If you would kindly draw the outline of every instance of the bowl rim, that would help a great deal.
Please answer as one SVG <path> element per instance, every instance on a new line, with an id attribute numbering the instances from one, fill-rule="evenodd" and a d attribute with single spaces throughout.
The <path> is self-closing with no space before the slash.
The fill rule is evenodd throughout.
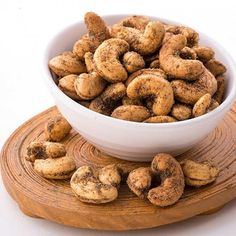
<path id="1" fill-rule="evenodd" d="M 71 28 L 75 28 L 78 24 L 83 23 L 83 19 L 75 23 L 71 24 L 57 32 L 49 41 L 45 48 L 43 58 L 43 72 L 45 80 L 48 85 L 54 92 L 58 94 L 60 100 L 64 100 L 69 107 L 73 110 L 79 111 L 80 110 L 88 117 L 92 118 L 92 117 L 96 120 L 111 122 L 115 125 L 123 125 L 135 128 L 139 127 L 149 128 L 151 129 L 155 127 L 162 128 L 168 127 L 171 128 L 179 128 L 182 124 L 182 126 L 186 126 L 195 124 L 210 119 L 220 113 L 224 110 L 229 108 L 235 100 L 236 96 L 236 82 L 236 78 L 232 80 L 232 87 L 231 87 L 228 95 L 222 103 L 217 108 L 210 112 L 198 117 L 186 120 L 176 122 L 164 123 L 149 123 L 128 121 L 115 118 L 98 113 L 87 108 L 78 103 L 62 92 L 55 83 L 52 77 L 50 70 L 48 66 L 49 56 L 49 52 L 54 45 L 54 41 L 63 34 Z M 220 52 L 220 54 L 224 52 L 224 56 L 227 61 L 227 67 L 230 67 L 232 72 L 232 77 L 236 77 L 236 65 L 232 57 L 224 47 L 219 43 L 215 40 L 208 36 L 207 34 L 203 33 L 194 27 L 198 33 L 208 39 Z M 147 16 L 152 19 L 159 20 L 170 24 L 177 25 L 186 25 L 179 21 L 171 20 L 161 17 L 151 16 Z M 120 18 L 129 16 L 134 14 L 107 14 L 102 16 L 105 21 L 109 18 L 115 17 Z"/>

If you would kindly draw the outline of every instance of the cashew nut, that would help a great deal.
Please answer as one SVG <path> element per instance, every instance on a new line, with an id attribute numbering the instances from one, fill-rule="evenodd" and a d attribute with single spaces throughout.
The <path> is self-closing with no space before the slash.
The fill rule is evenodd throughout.
<path id="1" fill-rule="evenodd" d="M 213 97 L 220 105 L 222 102 L 224 97 L 225 89 L 225 79 L 223 75 L 218 75 L 220 76 L 216 76 L 217 86 L 217 90 L 214 95 Z"/>
<path id="2" fill-rule="evenodd" d="M 203 115 L 206 113 L 207 113 L 207 111 L 211 103 L 211 95 L 208 93 L 206 94 L 199 98 L 199 99 L 195 104 L 192 111 L 193 116 L 196 117 Z"/>
<path id="3" fill-rule="evenodd" d="M 145 198 L 146 197 L 149 190 L 150 189 L 153 175 L 151 169 L 148 167 L 142 167 L 135 169 L 129 173 L 127 180 L 128 187 L 129 187 L 131 191 L 139 197 L 141 198 Z"/>
<path id="4" fill-rule="evenodd" d="M 77 95 L 76 91 L 74 87 L 74 83 L 77 77 L 77 75 L 72 74 L 61 78 L 59 81 L 58 86 L 61 90 L 63 92 L 68 96 L 73 99 L 76 100 L 81 100 L 81 97 Z"/>
<path id="5" fill-rule="evenodd" d="M 213 58 L 215 53 L 214 52 L 212 49 L 212 48 L 200 46 L 196 46 L 194 47 L 193 48 L 193 49 L 195 52 L 197 56 L 198 60 L 203 61 L 201 62 L 205 63 Z"/>
<path id="6" fill-rule="evenodd" d="M 185 120 L 190 118 L 192 114 L 192 108 L 188 105 L 177 103 L 178 104 L 174 104 L 171 111 L 171 115 L 175 118 L 180 121 Z"/>
<path id="7" fill-rule="evenodd" d="M 207 93 L 211 94 L 211 96 L 216 92 L 217 88 L 217 82 L 214 76 L 206 69 L 205 68 L 203 72 L 200 76 L 199 79 L 193 82 L 192 83 L 181 80 L 173 80 L 171 83 L 174 93 L 176 99 L 181 102 L 188 104 L 192 104 L 192 105 L 196 103 L 200 97 Z"/>
<path id="8" fill-rule="evenodd" d="M 215 76 L 221 75 L 222 74 L 226 72 L 226 67 L 220 62 L 214 59 L 212 59 L 208 61 L 205 65 L 206 68 Z"/>
<path id="9" fill-rule="evenodd" d="M 161 181 L 161 185 L 155 188 L 153 188 L 148 192 L 148 196 L 147 197 L 152 204 L 162 207 L 168 206 L 173 204 L 177 202 L 182 195 L 183 193 L 185 184 L 184 183 L 184 177 L 182 169 L 180 165 L 171 155 L 163 153 L 160 153 L 155 156 L 153 160 L 151 165 L 152 171 L 156 174 L 160 175 Z"/>
<path id="10" fill-rule="evenodd" d="M 198 187 L 208 184 L 214 181 L 216 181 L 215 180 L 219 173 L 219 169 L 207 162 L 200 163 L 190 160 L 183 160 L 185 161 L 181 163 L 183 172 L 185 176 L 185 181 L 187 185 Z"/>
<path id="11" fill-rule="evenodd" d="M 119 60 L 119 57 L 129 50 L 129 44 L 125 41 L 121 39 L 113 38 L 105 41 L 96 49 L 94 56 L 94 60 L 99 73 L 103 78 L 112 83 L 126 80 L 128 76 L 127 72 Z"/>
<path id="12" fill-rule="evenodd" d="M 122 104 L 125 105 L 135 105 L 142 106 L 143 105 L 140 99 L 133 99 L 129 98 L 127 95 L 123 97 L 122 100 Z"/>
<path id="13" fill-rule="evenodd" d="M 111 30 L 111 34 L 113 37 L 122 39 L 126 41 L 130 44 L 131 49 L 141 54 L 141 55 L 145 55 L 153 53 L 161 46 L 162 41 L 164 37 L 165 31 L 163 24 L 161 22 L 153 21 L 147 24 L 145 28 L 144 32 L 141 31 L 137 29 L 123 26 L 118 24 L 113 26 Z"/>
<path id="14" fill-rule="evenodd" d="M 150 21 L 150 19 L 148 17 L 144 16 L 139 16 L 135 15 L 133 16 L 127 17 L 122 20 L 119 24 L 123 26 L 128 27 L 135 28 L 141 31 L 144 31 L 146 26 Z"/>
<path id="15" fill-rule="evenodd" d="M 66 119 L 61 116 L 57 116 L 49 120 L 45 126 L 45 135 L 47 140 L 49 141 L 53 141 L 58 142 L 60 141 L 68 135 L 72 128 L 70 124 L 68 123 Z"/>
<path id="16" fill-rule="evenodd" d="M 117 103 L 122 97 L 126 95 L 126 88 L 124 84 L 120 82 L 121 83 L 118 83 L 112 84 L 107 87 L 102 94 L 93 100 L 92 101 L 90 104 L 89 109 L 105 115 L 110 115 L 112 110 L 113 110 Z"/>
<path id="17" fill-rule="evenodd" d="M 197 59 L 197 55 L 193 49 L 185 46 L 180 52 L 179 55 L 182 59 L 196 60 Z"/>
<path id="18" fill-rule="evenodd" d="M 123 59 L 123 63 L 126 69 L 129 73 L 132 73 L 141 69 L 145 67 L 145 62 L 142 56 L 139 54 L 133 51 L 132 52 L 128 52 L 124 54 Z"/>
<path id="19" fill-rule="evenodd" d="M 172 88 L 170 84 L 167 80 L 160 76 L 149 74 L 145 74 L 138 76 L 128 85 L 127 89 L 127 93 L 128 97 L 133 98 L 131 99 L 152 97 L 154 102 L 153 101 L 152 111 L 157 115 L 165 115 L 169 113 L 174 102 L 174 97 Z"/>
<path id="20" fill-rule="evenodd" d="M 149 117 L 150 117 L 150 113 L 148 109 L 147 108 L 143 106 L 131 105 L 123 105 L 118 107 L 112 112 L 111 117 L 124 120 L 139 122 L 141 122 L 145 120 Z"/>
<path id="21" fill-rule="evenodd" d="M 83 59 L 86 52 L 94 52 L 99 45 L 105 40 L 111 37 L 110 36 L 109 30 L 102 18 L 96 14 L 92 12 L 87 12 L 85 15 L 84 19 L 88 30 L 88 34 L 83 36 L 81 39 L 76 42 L 73 48 L 73 52 L 75 53 L 78 58 Z"/>
<path id="22" fill-rule="evenodd" d="M 174 35 L 161 47 L 159 57 L 160 62 L 160 66 L 166 73 L 172 77 L 177 78 L 179 78 L 187 80 L 195 80 L 203 73 L 204 67 L 201 61 L 195 60 L 183 59 L 179 56 L 179 52 L 185 47 L 187 42 L 185 37 L 183 35 L 179 34 L 180 35 Z"/>
<path id="23" fill-rule="evenodd" d="M 45 159 L 36 159 L 34 163 L 34 170 L 42 176 L 48 179 L 69 179 L 72 175 L 76 167 L 74 159 L 68 156 L 63 156 L 65 157 L 61 157 L 53 159 L 49 158 L 44 160 Z"/>
<path id="24" fill-rule="evenodd" d="M 211 102 L 207 110 L 207 113 L 215 109 L 219 106 L 219 104 L 216 100 L 212 98 L 211 101 Z"/>
<path id="25" fill-rule="evenodd" d="M 109 177 L 109 173 L 112 173 L 110 169 L 106 170 L 103 170 L 103 174 L 100 174 L 100 179 L 96 170 L 91 167 L 87 166 L 83 166 L 79 168 L 76 171 L 73 175 L 70 182 L 71 187 L 80 201 L 90 203 L 98 204 L 110 202 L 116 199 L 118 195 L 118 191 L 117 188 L 112 185 L 111 182 L 113 183 L 113 177 Z M 108 175 L 105 178 L 104 175 Z M 114 178 L 117 180 L 117 176 Z"/>
<path id="26" fill-rule="evenodd" d="M 162 115 L 163 116 L 154 116 L 149 118 L 143 121 L 146 123 L 167 123 L 174 122 L 178 121 L 174 118 L 170 116 L 166 116 Z"/>
<path id="27" fill-rule="evenodd" d="M 53 58 L 49 61 L 49 67 L 57 76 L 62 77 L 72 74 L 79 74 L 85 72 L 86 72 L 86 68 L 85 64 L 81 61 L 71 52 L 65 52 Z"/>

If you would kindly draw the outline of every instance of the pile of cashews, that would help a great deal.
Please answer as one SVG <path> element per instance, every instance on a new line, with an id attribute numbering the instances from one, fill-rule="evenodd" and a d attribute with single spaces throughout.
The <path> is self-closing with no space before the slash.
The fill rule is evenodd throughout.
<path id="1" fill-rule="evenodd" d="M 212 48 L 199 45 L 199 36 L 196 31 L 188 27 L 165 24 L 164 22 L 154 21 L 144 16 L 130 16 L 111 26 L 107 26 L 101 17 L 92 12 L 87 12 L 84 18 L 88 33 L 82 36 L 74 45 L 72 51 L 63 53 L 49 60 L 49 66 L 52 72 L 57 78 L 59 88 L 68 96 L 82 105 L 96 112 L 119 119 L 137 122 L 155 123 L 176 122 L 200 116 L 211 111 L 220 105 L 224 99 L 225 85 L 224 73 L 226 72 L 226 67 L 214 57 L 214 52 Z"/>

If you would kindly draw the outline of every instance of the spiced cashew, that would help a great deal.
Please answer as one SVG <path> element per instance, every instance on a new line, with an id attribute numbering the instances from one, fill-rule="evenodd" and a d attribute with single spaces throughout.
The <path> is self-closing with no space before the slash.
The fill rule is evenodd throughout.
<path id="1" fill-rule="evenodd" d="M 211 103 L 211 95 L 208 93 L 199 98 L 199 100 L 197 101 L 193 107 L 192 113 L 194 117 L 196 117 L 204 115 L 204 114 L 208 112 L 207 111 Z"/>
<path id="2" fill-rule="evenodd" d="M 123 59 L 123 63 L 126 69 L 129 73 L 132 73 L 141 69 L 145 67 L 145 62 L 142 56 L 139 54 L 133 51 L 132 51 L 124 54 Z"/>
<path id="3" fill-rule="evenodd" d="M 169 113 L 174 102 L 174 98 L 173 91 L 170 84 L 167 80 L 160 76 L 149 74 L 144 74 L 139 76 L 138 76 L 128 85 L 127 90 L 127 96 L 133 99 L 140 98 L 146 98 L 151 96 L 152 97 L 154 102 L 153 101 L 152 111 L 157 115 L 166 115 Z"/>
<path id="4" fill-rule="evenodd" d="M 201 62 L 205 63 L 213 58 L 215 53 L 214 52 L 212 48 L 200 46 L 197 46 L 193 47 L 193 49 L 195 52 L 197 56 L 198 60 L 203 61 Z"/>
<path id="5" fill-rule="evenodd" d="M 150 19 L 148 17 L 144 16 L 134 15 L 135 16 L 130 16 L 123 19 L 118 23 L 121 25 L 127 27 L 135 28 L 141 31 L 144 31 L 146 26 L 150 21 Z"/>
<path id="6" fill-rule="evenodd" d="M 225 91 L 225 79 L 223 75 L 218 75 L 220 76 L 216 76 L 217 86 L 217 90 L 213 96 L 213 100 L 214 98 L 220 105 L 222 102 L 224 97 Z"/>
<path id="7" fill-rule="evenodd" d="M 205 67 L 215 76 L 221 75 L 222 74 L 226 72 L 226 67 L 219 61 L 213 58 L 213 59 L 210 60 L 205 63 Z"/>
<path id="8" fill-rule="evenodd" d="M 171 111 L 171 115 L 178 120 L 181 120 L 179 121 L 185 120 L 190 118 L 192 114 L 192 109 L 189 105 L 177 103 L 178 104 L 174 104 Z"/>
<path id="9" fill-rule="evenodd" d="M 166 116 L 162 115 L 163 116 L 153 116 L 143 121 L 146 123 L 166 123 L 174 122 L 178 121 L 174 118 L 170 116 Z"/>

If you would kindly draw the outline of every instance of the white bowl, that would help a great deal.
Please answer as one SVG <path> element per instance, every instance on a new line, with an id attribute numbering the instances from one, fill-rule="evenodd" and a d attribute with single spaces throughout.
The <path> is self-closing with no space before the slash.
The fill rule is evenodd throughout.
<path id="1" fill-rule="evenodd" d="M 216 58 L 223 62 L 227 68 L 226 78 L 227 82 L 225 100 L 218 108 L 211 112 L 200 117 L 184 121 L 173 123 L 152 124 L 131 122 L 115 119 L 92 111 L 82 106 L 71 99 L 62 92 L 58 88 L 54 82 L 48 66 L 48 60 L 66 50 L 71 50 L 74 43 L 78 38 L 86 32 L 86 29 L 83 20 L 66 28 L 56 35 L 50 42 L 46 50 L 43 65 L 43 71 L 45 75 L 47 84 L 51 92 L 57 106 L 61 113 L 65 117 L 75 130 L 79 132 L 87 141 L 102 151 L 117 158 L 134 161 L 150 161 L 157 152 L 167 152 L 175 156 L 180 154 L 189 149 L 201 140 L 211 132 L 229 109 L 236 96 L 236 74 L 235 65 L 230 55 L 216 42 L 200 32 L 201 44 L 212 47 L 216 53 Z M 108 25 L 114 24 L 127 15 L 110 15 L 102 17 Z M 159 20 L 171 24 L 181 24 L 179 23 L 155 17 L 150 17 L 154 20 Z"/>

